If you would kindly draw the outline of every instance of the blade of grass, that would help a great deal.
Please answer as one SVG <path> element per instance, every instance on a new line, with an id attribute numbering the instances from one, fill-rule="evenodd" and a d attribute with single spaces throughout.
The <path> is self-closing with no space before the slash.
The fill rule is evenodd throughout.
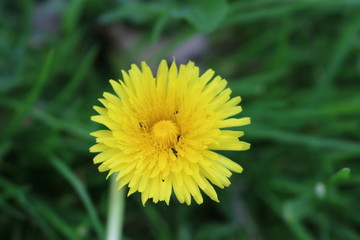
<path id="1" fill-rule="evenodd" d="M 48 239 L 59 239 L 58 237 L 53 230 L 48 224 L 48 222 L 44 221 L 45 220 L 41 217 L 40 216 L 39 212 L 35 209 L 32 202 L 24 195 L 20 195 L 18 200 L 25 212 L 27 212 L 30 217 L 35 224 L 39 226 L 43 233 L 46 237 Z"/>
<path id="2" fill-rule="evenodd" d="M 55 169 L 68 181 L 75 190 L 84 205 L 87 212 L 92 223 L 98 239 L 103 239 L 104 235 L 104 230 L 100 220 L 97 214 L 96 209 L 89 195 L 84 186 L 81 182 L 71 170 L 59 159 L 55 156 L 54 155 L 50 157 L 50 162 Z"/>
<path id="3" fill-rule="evenodd" d="M 24 191 L 24 187 L 20 187 L 16 184 L 0 176 L 0 186 L 2 186 L 6 191 L 6 189 L 12 194 L 16 202 L 20 206 L 24 213 L 28 214 L 28 219 L 30 219 L 30 222 L 37 226 L 42 232 L 46 238 L 47 239 L 52 239 L 56 240 L 59 239 L 58 237 L 53 230 L 48 224 L 47 222 L 42 219 L 39 215 L 39 213 L 36 208 L 34 208 L 33 204 L 28 197 L 32 194 L 27 191 Z"/>
<path id="4" fill-rule="evenodd" d="M 146 207 L 141 206 L 144 211 L 145 214 L 149 221 L 149 223 L 153 223 L 151 228 L 153 231 L 154 238 L 161 240 L 168 240 L 172 239 L 172 235 L 169 226 L 163 218 L 159 213 L 149 202 Z M 141 204 L 140 201 L 139 204 Z"/>
<path id="5" fill-rule="evenodd" d="M 34 112 L 34 118 L 49 126 L 66 131 L 68 133 L 84 140 L 88 141 L 93 138 L 89 135 L 89 130 L 85 128 L 84 127 L 70 122 L 64 119 L 60 119 L 55 116 L 52 115 L 43 111 L 36 109 Z"/>
<path id="6" fill-rule="evenodd" d="M 334 80 L 336 75 L 339 71 L 347 56 L 349 54 L 352 47 L 358 38 L 358 34 L 360 27 L 360 15 L 356 15 L 350 22 L 339 37 L 338 42 L 334 48 L 333 56 L 328 59 L 332 59 L 331 60 L 325 72 L 317 82 L 313 92 L 313 96 L 310 99 L 310 104 L 319 103 L 320 98 L 328 91 L 332 84 Z"/>
<path id="7" fill-rule="evenodd" d="M 68 121 L 65 119 L 61 119 L 43 110 L 37 109 L 35 108 L 32 112 L 32 117 L 37 120 L 53 129 L 62 130 L 83 140 L 88 141 L 93 138 L 89 134 L 90 130 L 86 129 L 83 125 L 74 124 L 73 122 Z M 21 104 L 21 102 L 8 98 L 0 98 L 0 105 L 10 109 L 19 107 Z M 1 152 L 2 148 L 6 148 L 6 142 L 4 142 L 3 145 L 0 145 L 0 158 L 1 156 Z"/>
<path id="8" fill-rule="evenodd" d="M 153 54 L 152 58 L 152 62 L 158 62 L 166 56 L 167 56 L 177 48 L 179 47 L 197 33 L 192 29 L 185 29 L 174 36 L 171 41 L 170 41 L 161 49 L 157 52 Z"/>
<path id="9" fill-rule="evenodd" d="M 338 236 L 339 239 L 356 240 L 360 239 L 359 238 L 359 236 L 358 229 L 353 228 L 352 230 L 351 226 L 344 224 L 336 224 L 336 230 L 334 230 L 334 234 Z M 334 239 L 333 237 L 332 239 Z"/>
<path id="10" fill-rule="evenodd" d="M 80 84 L 85 78 L 87 74 L 89 74 L 91 68 L 93 64 L 98 51 L 98 47 L 97 46 L 93 46 L 83 60 L 79 67 L 77 71 L 73 76 L 68 83 L 60 92 L 56 97 L 53 102 L 54 107 L 55 106 L 59 106 L 63 104 L 67 99 L 68 98 L 72 96 Z"/>
<path id="11" fill-rule="evenodd" d="M 218 68 L 223 69 L 230 69 L 234 71 L 240 67 L 238 66 L 244 65 L 255 56 L 263 53 L 268 48 L 273 46 L 273 44 L 276 44 L 276 39 L 274 39 L 274 29 L 271 28 L 257 34 L 257 37 L 248 42 L 243 43 L 245 46 L 239 46 L 235 48 L 229 53 L 222 53 L 222 58 L 217 58 L 212 60 L 212 64 Z M 282 69 L 287 66 L 281 65 Z"/>
<path id="12" fill-rule="evenodd" d="M 29 188 L 25 187 L 19 186 L 12 184 L 5 178 L 0 176 L 0 189 L 2 189 L 0 196 L 0 207 L 5 215 L 6 214 L 7 214 L 13 217 L 24 220 L 25 216 L 23 212 L 15 206 L 11 200 L 16 198 L 19 194 L 23 194 L 27 192 Z"/>
<path id="13" fill-rule="evenodd" d="M 299 218 L 298 218 L 294 212 L 294 207 L 292 203 L 294 203 L 291 201 L 287 201 L 283 206 L 283 217 L 285 221 L 289 227 L 293 232 L 297 238 L 297 239 L 304 240 L 312 240 L 314 239 L 309 233 L 306 229 L 301 223 Z"/>
<path id="14" fill-rule="evenodd" d="M 52 65 L 54 58 L 54 52 L 50 51 L 47 56 L 42 69 L 39 76 L 34 84 L 34 86 L 22 102 L 22 105 L 19 105 L 15 114 L 11 120 L 8 126 L 5 128 L 3 136 L 0 139 L 2 141 L 11 137 L 20 129 L 19 125 L 20 125 L 22 121 L 32 108 L 39 96 L 46 82 L 49 78 L 51 71 Z"/>
<path id="15" fill-rule="evenodd" d="M 260 139 L 271 139 L 276 140 L 287 143 L 301 144 L 310 146 L 315 147 L 320 147 L 329 148 L 335 150 L 347 151 L 356 152 L 360 152 L 360 147 L 359 149 L 360 143 L 358 142 L 353 142 L 337 139 L 323 138 L 309 135 L 305 135 L 292 132 L 281 131 L 277 130 L 270 130 L 264 127 L 256 126 L 256 129 L 251 127 L 251 131 L 247 131 L 247 135 L 253 137 Z"/>
<path id="16" fill-rule="evenodd" d="M 68 5 L 68 6 L 64 14 L 63 23 L 64 29 L 69 32 L 70 32 L 76 28 L 78 21 L 79 17 L 80 19 L 82 9 L 84 8 L 84 4 L 87 2 L 84 0 L 72 0 Z"/>
<path id="17" fill-rule="evenodd" d="M 223 239 L 232 239 L 233 231 L 234 233 L 234 228 L 235 227 L 230 224 L 226 223 L 214 223 L 210 224 L 207 224 L 202 227 L 199 229 L 197 229 L 196 233 L 193 239 L 195 240 L 210 239 L 208 240 Z"/>
<path id="18" fill-rule="evenodd" d="M 288 15 L 289 14 L 294 14 L 294 12 L 306 9 L 312 10 L 321 8 L 322 9 L 327 9 L 331 8 L 335 11 L 342 7 L 347 7 L 352 8 L 360 6 L 356 0 L 340 1 L 319 0 L 315 1 L 313 0 L 291 1 L 282 1 L 276 0 L 274 1 L 240 1 L 233 3 L 231 7 L 229 12 L 228 17 L 225 21 L 224 25 L 232 25 L 240 23 L 249 23 L 271 18 L 275 18 Z"/>
<path id="19" fill-rule="evenodd" d="M 7 202 L 0 196 L 0 207 L 2 214 L 10 216 L 13 219 L 19 219 L 22 221 L 26 220 L 25 219 L 24 213 Z"/>
<path id="20" fill-rule="evenodd" d="M 282 77 L 286 75 L 288 71 L 286 68 L 280 68 L 278 69 L 274 69 L 271 71 L 254 75 L 240 79 L 229 82 L 229 87 L 233 90 L 233 94 L 235 95 L 248 96 L 252 96 L 258 94 L 262 92 L 266 89 L 266 84 L 272 83 L 276 81 L 280 81 Z"/>
<path id="21" fill-rule="evenodd" d="M 242 10 L 237 9 L 237 11 L 232 12 L 228 14 L 228 18 L 224 20 L 224 25 L 229 26 L 240 23 L 249 23 L 265 19 L 274 18 L 282 16 L 304 9 L 314 7 L 312 6 L 320 4 L 318 1 L 298 1 L 300 2 L 278 5 L 280 6 L 272 6 L 264 7 L 257 9 L 253 10 L 251 9 L 241 8 Z"/>
<path id="22" fill-rule="evenodd" d="M 155 24 L 154 25 L 151 36 L 151 42 L 154 44 L 159 41 L 160 37 L 162 32 L 166 26 L 166 24 L 169 20 L 169 16 L 166 14 L 162 15 L 164 16 L 159 17 Z"/>
<path id="23" fill-rule="evenodd" d="M 36 199 L 34 198 L 32 202 L 33 202 L 35 207 L 45 220 L 61 233 L 66 239 L 72 240 L 81 239 L 81 238 L 77 232 L 76 232 L 72 226 L 71 226 L 49 206 L 43 201 L 37 198 Z"/>
<path id="24" fill-rule="evenodd" d="M 227 14 L 228 10 L 228 4 L 226 0 L 195 0 L 190 2 L 189 6 L 183 13 L 183 17 L 196 28 L 203 32 L 210 32 L 216 29 Z"/>

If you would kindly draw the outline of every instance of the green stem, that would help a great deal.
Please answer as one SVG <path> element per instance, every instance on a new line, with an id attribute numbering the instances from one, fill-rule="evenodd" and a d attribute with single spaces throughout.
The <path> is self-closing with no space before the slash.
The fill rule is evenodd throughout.
<path id="1" fill-rule="evenodd" d="M 123 189 L 119 191 L 117 189 L 116 176 L 113 175 L 110 180 L 109 202 L 108 217 L 106 237 L 106 240 L 121 240 L 122 238 L 122 229 L 124 217 L 124 212 L 125 200 L 124 191 Z"/>

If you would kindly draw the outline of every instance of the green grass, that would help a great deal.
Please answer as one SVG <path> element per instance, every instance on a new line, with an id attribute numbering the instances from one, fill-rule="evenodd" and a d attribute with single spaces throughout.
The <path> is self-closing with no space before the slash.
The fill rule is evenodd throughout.
<path id="1" fill-rule="evenodd" d="M 139 194 L 132 194 L 126 201 L 124 233 L 125 239 L 196 239 L 244 239 L 353 240 L 360 239 L 360 202 L 360 106 L 360 43 L 360 2 L 356 0 L 280 0 L 231 1 L 221 0 L 197 1 L 130 1 L 126 0 L 20 1 L 5 0 L 0 3 L 0 239 L 102 239 L 104 235 L 108 198 L 108 182 L 92 163 L 93 156 L 88 149 L 95 141 L 88 133 L 100 128 L 89 119 L 94 113 L 92 107 L 104 91 L 111 91 L 108 80 L 121 78 L 120 69 L 128 70 L 131 64 L 145 60 L 154 67 L 164 58 L 171 60 L 181 47 L 183 56 L 175 56 L 181 64 L 193 59 L 203 70 L 211 68 L 228 80 L 234 96 L 242 96 L 243 116 L 251 116 L 252 124 L 244 128 L 245 140 L 253 144 L 250 151 L 224 153 L 245 167 L 243 174 L 233 174 L 230 188 L 218 191 L 221 204 L 216 204 L 206 197 L 203 205 L 182 206 L 173 198 L 170 205 L 148 203 L 143 208 Z M 200 45 L 196 47 L 190 44 L 200 40 Z"/>

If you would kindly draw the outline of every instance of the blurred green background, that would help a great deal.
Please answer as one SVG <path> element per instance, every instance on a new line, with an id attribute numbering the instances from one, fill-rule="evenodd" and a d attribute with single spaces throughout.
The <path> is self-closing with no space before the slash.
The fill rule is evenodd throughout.
<path id="1" fill-rule="evenodd" d="M 329 240 L 333 239 L 354 240 L 360 239 L 360 60 L 360 0 L 253 0 L 235 1 L 217 0 L 169 1 L 111 0 L 107 1 L 85 0 L 20 1 L 0 0 L 0 239 L 102 239 L 106 220 L 109 182 L 105 180 L 106 173 L 99 173 L 88 150 L 95 140 L 88 133 L 103 127 L 90 121 L 90 116 L 95 114 L 92 107 L 104 91 L 111 91 L 108 78 L 121 79 L 120 69 L 128 70 L 131 64 L 146 60 L 154 69 L 162 58 L 183 63 L 193 60 L 204 71 L 209 68 L 228 80 L 234 96 L 242 95 L 244 111 L 239 116 L 251 116 L 252 124 L 246 127 L 244 140 L 252 143 L 252 149 L 245 152 L 230 152 L 224 153 L 244 167 L 244 173 L 231 176 L 231 187 L 218 191 L 221 203 L 217 204 L 206 197 L 204 205 L 180 205 L 174 197 L 170 205 L 147 203 L 145 208 L 140 204 L 140 194 L 135 194 L 127 199 L 124 230 L 125 239 L 174 239 L 187 240 L 218 239 L 261 240 L 270 239 Z"/>

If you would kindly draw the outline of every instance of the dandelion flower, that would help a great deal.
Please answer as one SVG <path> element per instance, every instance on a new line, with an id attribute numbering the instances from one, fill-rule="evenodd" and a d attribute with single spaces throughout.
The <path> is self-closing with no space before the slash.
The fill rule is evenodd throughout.
<path id="1" fill-rule="evenodd" d="M 185 65 L 180 65 L 179 70 L 174 60 L 170 68 L 164 59 L 160 64 L 155 78 L 146 63 L 142 62 L 140 70 L 136 65 L 132 65 L 128 72 L 122 71 L 123 79 L 119 81 L 109 80 L 116 95 L 105 92 L 102 99 L 98 99 L 104 107 L 93 106 L 99 115 L 93 116 L 92 120 L 106 126 L 108 130 L 102 130 L 91 133 L 96 139 L 97 144 L 91 147 L 89 151 L 98 153 L 93 160 L 96 165 L 100 163 L 99 172 L 109 171 L 108 176 L 114 173 L 118 173 L 116 180 L 119 190 L 127 184 L 129 188 L 128 196 L 135 192 L 140 192 L 143 205 L 147 200 L 152 198 L 153 202 L 164 201 L 168 204 L 173 191 L 179 201 L 190 205 L 192 198 L 200 205 L 203 201 L 201 190 L 214 201 L 219 202 L 218 197 L 213 185 L 222 188 L 230 185 L 229 178 L 233 172 L 241 173 L 243 167 L 213 150 L 223 150 L 240 151 L 249 149 L 250 144 L 238 140 L 243 135 L 242 131 L 226 130 L 230 128 L 250 124 L 250 117 L 230 118 L 243 110 L 238 105 L 241 101 L 240 97 L 230 97 L 231 91 L 227 86 L 227 81 L 218 76 L 214 77 L 214 71 L 210 69 L 201 75 L 197 66 L 192 61 Z"/>

